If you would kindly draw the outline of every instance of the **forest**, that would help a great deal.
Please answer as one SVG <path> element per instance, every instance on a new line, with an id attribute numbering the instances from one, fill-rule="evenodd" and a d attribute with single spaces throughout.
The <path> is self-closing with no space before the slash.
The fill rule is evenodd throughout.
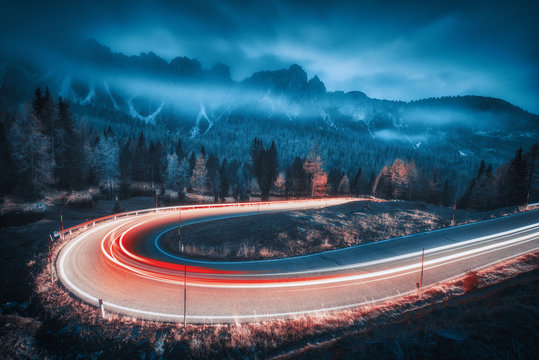
<path id="1" fill-rule="evenodd" d="M 454 182 L 447 173 L 440 172 L 435 163 L 430 172 L 423 169 L 415 160 L 397 157 L 393 162 L 388 162 L 377 172 L 366 173 L 359 162 L 352 173 L 334 166 L 328 167 L 321 155 L 321 145 L 313 142 L 308 156 L 304 157 L 282 147 L 278 149 L 275 142 L 264 144 L 260 138 L 251 139 L 250 153 L 244 155 L 248 160 L 242 162 L 218 153 L 208 153 L 202 144 L 199 151 L 185 151 L 181 138 L 170 135 L 162 139 L 150 140 L 141 129 L 135 136 L 115 134 L 110 124 L 102 133 L 74 117 L 69 104 L 60 97 L 54 99 L 47 87 L 44 92 L 37 88 L 32 99 L 13 115 L 5 115 L 0 123 L 1 151 L 1 195 L 13 195 L 34 201 L 50 190 L 82 191 L 95 186 L 103 197 L 120 199 L 141 195 L 161 197 L 164 202 L 183 202 L 187 194 L 211 196 L 214 201 L 261 199 L 298 197 L 348 195 L 372 195 L 385 199 L 398 199 L 424 202 L 446 206 L 455 204 L 460 208 L 487 210 L 505 206 L 520 205 L 537 198 L 537 185 L 539 181 L 538 146 L 537 142 L 527 151 L 517 149 L 515 156 L 494 169 L 492 164 L 481 163 L 476 175 L 461 193 L 457 192 Z M 290 163 L 279 162 L 280 158 L 294 158 Z"/>

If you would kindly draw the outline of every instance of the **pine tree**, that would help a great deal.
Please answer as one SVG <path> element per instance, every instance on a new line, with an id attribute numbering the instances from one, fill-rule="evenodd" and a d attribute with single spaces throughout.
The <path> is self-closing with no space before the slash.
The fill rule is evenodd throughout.
<path id="1" fill-rule="evenodd" d="M 206 158 L 204 152 L 201 151 L 196 161 L 195 167 L 192 174 L 191 179 L 191 186 L 193 193 L 197 194 L 202 195 L 206 194 L 208 190 L 208 174 L 206 166 Z"/>
<path id="2" fill-rule="evenodd" d="M 175 148 L 175 152 L 177 156 L 179 161 L 181 161 L 185 155 L 183 150 L 181 138 L 178 138 L 178 141 Z"/>
<path id="3" fill-rule="evenodd" d="M 56 148 L 58 140 L 56 135 L 57 117 L 56 108 L 48 87 L 46 87 L 45 95 L 42 99 L 42 103 L 41 110 L 39 114 L 43 142 L 46 149 L 46 153 L 49 158 L 49 162 L 48 166 L 50 167 L 51 175 L 51 185 L 54 181 L 53 174 L 52 172 L 55 166 L 56 161 L 55 157 L 56 153 Z"/>
<path id="4" fill-rule="evenodd" d="M 45 120 L 52 116 L 53 106 L 50 100 L 50 95 L 47 88 L 47 93 L 41 113 L 38 117 L 31 111 L 25 111 L 29 117 L 22 129 L 24 132 L 21 142 L 26 144 L 29 148 L 24 152 L 26 153 L 25 160 L 30 169 L 31 176 L 30 177 L 31 191 L 30 195 L 37 197 L 39 193 L 47 189 L 54 184 L 54 175 L 53 177 L 54 161 L 51 140 Z"/>
<path id="5" fill-rule="evenodd" d="M 206 165 L 208 176 L 208 186 L 209 190 L 214 196 L 215 201 L 218 201 L 219 197 L 219 162 L 216 156 L 212 154 L 208 156 L 208 159 Z"/>
<path id="6" fill-rule="evenodd" d="M 155 185 L 162 184 L 166 167 L 166 155 L 162 145 L 159 141 L 156 143 L 151 142 L 148 152 L 149 168 L 149 180 Z"/>
<path id="7" fill-rule="evenodd" d="M 0 171 L 0 196 L 4 195 L 12 188 L 13 182 L 13 165 L 12 160 L 10 155 L 13 150 L 11 145 L 11 141 L 6 124 L 2 121 L 0 121 L 0 168 L 3 171 Z"/>
<path id="8" fill-rule="evenodd" d="M 96 165 L 96 169 L 99 180 L 99 184 L 106 189 L 110 199 L 112 198 L 113 192 L 116 187 L 119 173 L 119 148 L 115 138 L 109 134 L 108 136 L 103 136 L 95 147 L 94 154 L 94 160 Z"/>
<path id="9" fill-rule="evenodd" d="M 486 166 L 484 160 L 482 160 L 476 177 L 472 179 L 468 187 L 465 192 L 462 196 L 457 203 L 457 207 L 460 208 L 464 209 L 468 208 L 471 204 L 471 199 L 473 192 L 474 194 L 474 189 L 478 182 L 478 181 L 484 174 Z"/>
<path id="10" fill-rule="evenodd" d="M 526 167 L 526 162 L 523 156 L 523 151 L 520 147 L 515 154 L 515 158 L 511 161 L 510 166 L 510 186 L 511 192 L 508 196 L 508 200 L 510 205 L 520 205 L 526 203 L 527 191 L 527 181 L 528 179 Z"/>
<path id="11" fill-rule="evenodd" d="M 428 202 L 432 204 L 439 205 L 441 202 L 441 197 L 440 180 L 437 167 L 434 167 L 433 171 L 432 171 L 428 187 L 429 194 L 428 195 Z"/>
<path id="12" fill-rule="evenodd" d="M 191 152 L 191 155 L 189 159 L 189 169 L 188 178 L 190 179 L 194 170 L 196 163 L 196 157 L 194 152 Z"/>
<path id="13" fill-rule="evenodd" d="M 373 187 L 373 195 L 380 198 L 385 199 L 391 199 L 393 192 L 392 182 L 391 177 L 388 166 L 384 166 L 380 171 L 377 176 L 374 182 Z"/>
<path id="14" fill-rule="evenodd" d="M 121 149 L 119 157 L 120 182 L 123 184 L 129 184 L 131 180 L 131 175 L 133 171 L 132 169 L 133 155 L 133 141 L 130 137 Z"/>
<path id="15" fill-rule="evenodd" d="M 468 202 L 468 207 L 474 209 L 483 211 L 493 209 L 497 203 L 496 194 L 494 183 L 494 177 L 492 171 L 492 165 L 490 164 L 486 167 L 480 167 L 480 171 L 477 178 L 475 180 L 473 188 L 472 188 Z"/>
<path id="16" fill-rule="evenodd" d="M 148 151 L 146 147 L 146 143 L 144 134 L 141 130 L 135 149 L 134 157 L 132 161 L 133 164 L 132 169 L 132 173 L 131 177 L 133 181 L 143 182 L 144 181 L 148 181 L 149 176 L 148 165 L 148 161 L 147 157 Z"/>
<path id="17" fill-rule="evenodd" d="M 353 194 L 357 196 L 358 195 L 364 193 L 364 189 L 362 185 L 361 178 L 362 180 L 362 168 L 359 168 L 354 177 L 350 186 L 350 189 Z"/>
<path id="18" fill-rule="evenodd" d="M 532 202 L 536 202 L 539 198 L 539 142 L 536 142 L 530 149 L 526 154 L 527 176 L 526 192 L 527 196 L 527 203 Z"/>
<path id="19" fill-rule="evenodd" d="M 286 188 L 286 180 L 284 175 L 281 171 L 276 179 L 273 184 L 273 189 L 276 195 L 281 196 L 285 194 Z"/>
<path id="20" fill-rule="evenodd" d="M 349 181 L 347 175 L 343 175 L 338 187 L 338 194 L 342 195 L 346 195 L 350 194 L 350 190 Z"/>
<path id="21" fill-rule="evenodd" d="M 181 161 L 180 163 L 178 177 L 178 184 L 179 190 L 182 194 L 185 193 L 187 188 L 188 188 L 190 179 L 191 177 L 191 168 L 189 160 L 188 159 L 184 157 Z"/>
<path id="22" fill-rule="evenodd" d="M 9 130 L 10 148 L 10 161 L 13 165 L 13 175 L 16 180 L 14 183 L 14 192 L 22 195 L 31 196 L 35 195 L 39 192 L 34 187 L 33 177 L 35 173 L 35 169 L 33 167 L 35 164 L 34 152 L 32 146 L 32 132 L 30 124 L 30 121 L 25 121 L 22 119 L 18 118 L 17 121 L 13 122 Z"/>
<path id="23" fill-rule="evenodd" d="M 293 162 L 291 166 L 287 169 L 286 178 L 286 190 L 287 196 L 305 196 L 310 193 L 309 190 L 309 176 L 306 172 L 303 166 L 304 161 L 300 158 L 296 157 Z"/>
<path id="24" fill-rule="evenodd" d="M 71 189 L 82 185 L 81 167 L 83 156 L 83 150 L 81 142 L 78 135 L 75 130 L 75 126 L 70 109 L 68 104 L 59 97 L 58 102 L 58 126 L 56 150 L 56 158 L 55 177 L 57 178 L 58 186 L 62 188 Z"/>
<path id="25" fill-rule="evenodd" d="M 254 138 L 253 143 L 251 147 L 250 154 L 252 171 L 253 175 L 257 178 L 262 176 L 263 158 L 264 149 L 262 141 L 257 138 Z"/>
<path id="26" fill-rule="evenodd" d="M 41 90 L 38 86 L 35 91 L 32 103 L 32 115 L 39 117 L 41 114 L 43 108 L 44 102 L 44 101 Z"/>
<path id="27" fill-rule="evenodd" d="M 269 196 L 270 188 L 277 178 L 279 168 L 278 163 L 278 159 L 277 150 L 274 142 L 273 141 L 269 149 L 263 153 L 263 171 L 262 175 L 263 183 L 263 188 L 261 188 L 262 196 L 262 200 L 267 200 Z"/>
<path id="28" fill-rule="evenodd" d="M 395 199 L 410 199 L 409 192 L 411 184 L 410 173 L 410 169 L 406 161 L 403 161 L 398 157 L 393 164 L 389 169 L 389 175 L 391 179 L 392 188 L 392 192 L 391 197 Z"/>
<path id="29" fill-rule="evenodd" d="M 446 207 L 451 205 L 451 197 L 450 190 L 449 181 L 446 179 L 444 183 L 443 189 L 441 197 L 441 204 Z"/>
<path id="30" fill-rule="evenodd" d="M 271 186 L 277 177 L 278 173 L 278 161 L 277 150 L 274 142 L 273 141 L 269 149 L 264 149 L 262 141 L 256 138 L 255 137 L 251 150 L 251 163 L 252 173 L 257 182 L 260 189 L 262 199 L 264 200 L 268 199 Z"/>
<path id="31" fill-rule="evenodd" d="M 219 194 L 220 200 L 224 202 L 229 193 L 229 175 L 228 164 L 226 159 L 225 158 L 222 162 L 219 172 L 220 186 L 219 190 Z"/>
<path id="32" fill-rule="evenodd" d="M 179 165 L 178 158 L 175 152 L 167 155 L 167 169 L 165 185 L 169 188 L 175 190 L 178 188 L 179 172 Z"/>
<path id="33" fill-rule="evenodd" d="M 309 176 L 309 183 L 311 190 L 311 196 L 314 197 L 326 196 L 328 190 L 327 175 L 321 166 L 323 165 L 319 155 L 318 154 L 317 147 L 313 147 L 308 157 L 305 161 L 303 167 L 305 171 Z"/>
<path id="34" fill-rule="evenodd" d="M 328 176 L 328 186 L 329 184 L 328 192 L 330 195 L 334 195 L 338 193 L 338 190 L 340 182 L 344 174 L 341 170 L 336 168 L 333 168 L 329 171 Z"/>

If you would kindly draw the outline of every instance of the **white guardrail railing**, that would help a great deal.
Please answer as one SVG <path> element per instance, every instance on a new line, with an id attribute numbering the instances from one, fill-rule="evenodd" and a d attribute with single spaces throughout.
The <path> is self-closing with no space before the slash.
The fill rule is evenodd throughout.
<path id="1" fill-rule="evenodd" d="M 137 216 L 142 214 L 172 211 L 185 211 L 201 209 L 207 209 L 231 207 L 252 207 L 267 206 L 273 204 L 283 204 L 300 203 L 314 201 L 338 200 L 359 201 L 366 201 L 383 202 L 384 200 L 375 198 L 341 197 L 324 197 L 320 198 L 299 199 L 289 200 L 275 200 L 269 201 L 247 202 L 225 203 L 190 205 L 185 205 L 166 207 L 144 209 L 114 214 L 98 218 L 88 221 L 60 231 L 54 231 L 54 238 L 63 237 L 67 234 L 73 234 L 76 230 L 86 229 L 106 221 L 115 220 L 122 217 Z"/>

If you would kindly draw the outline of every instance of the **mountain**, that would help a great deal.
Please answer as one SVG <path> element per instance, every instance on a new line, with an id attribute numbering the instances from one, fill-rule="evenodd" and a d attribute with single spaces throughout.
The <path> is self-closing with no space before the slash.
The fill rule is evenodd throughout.
<path id="1" fill-rule="evenodd" d="M 101 129 L 109 125 L 127 136 L 132 136 L 142 128 L 155 136 L 181 136 L 188 150 L 198 150 L 202 144 L 209 151 L 231 159 L 247 160 L 250 143 L 255 136 L 267 143 L 275 141 L 279 148 L 281 164 L 289 164 L 296 155 L 305 156 L 314 143 L 318 143 L 328 167 L 338 167 L 350 173 L 361 167 L 372 172 L 378 171 L 385 163 L 399 156 L 422 161 L 426 170 L 435 166 L 452 176 L 470 176 L 481 158 L 496 165 L 511 157 L 518 147 L 528 147 L 539 138 L 539 117 L 500 99 L 478 96 L 459 96 L 425 99 L 407 102 L 374 99 L 359 91 L 346 92 L 328 92 L 323 82 L 316 76 L 310 78 L 300 65 L 295 64 L 286 69 L 257 72 L 242 81 L 231 80 L 229 66 L 219 63 L 206 70 L 197 59 L 177 57 L 168 62 L 151 52 L 133 56 L 113 52 L 92 39 L 74 50 L 66 62 L 44 62 L 35 61 L 3 62 L 0 66 L 0 108 L 2 112 L 15 111 L 22 103 L 31 99 L 35 88 L 48 86 L 52 93 L 62 97 L 72 103 L 73 112 L 90 126 Z"/>

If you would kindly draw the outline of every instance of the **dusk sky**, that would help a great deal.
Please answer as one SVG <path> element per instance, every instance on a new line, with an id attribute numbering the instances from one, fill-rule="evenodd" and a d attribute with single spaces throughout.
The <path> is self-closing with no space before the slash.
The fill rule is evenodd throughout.
<path id="1" fill-rule="evenodd" d="M 442 5 L 438 2 L 408 1 L 121 1 L 100 4 L 87 1 L 20 1 L 4 4 L 0 19 L 0 45 L 2 54 L 20 54 L 21 50 L 35 59 L 53 52 L 68 53 L 71 42 L 93 38 L 115 51 L 131 55 L 151 51 L 168 60 L 178 56 L 196 58 L 207 68 L 220 61 L 230 66 L 232 78 L 241 80 L 256 71 L 278 69 L 297 63 L 305 69 L 310 77 L 318 75 L 329 90 L 359 90 L 374 98 L 409 100 L 435 96 L 475 94 L 502 98 L 535 113 L 539 113 L 539 26 L 536 18 L 539 11 L 538 2 L 452 1 Z"/>

